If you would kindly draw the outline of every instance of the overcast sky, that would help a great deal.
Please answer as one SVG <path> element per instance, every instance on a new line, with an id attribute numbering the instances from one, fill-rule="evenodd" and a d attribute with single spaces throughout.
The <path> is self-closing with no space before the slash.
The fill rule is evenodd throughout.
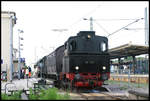
<path id="1" fill-rule="evenodd" d="M 21 29 L 25 32 L 21 35 L 25 38 L 21 43 L 23 43 L 23 51 L 21 51 L 21 56 L 26 58 L 27 65 L 31 65 L 33 63 L 37 60 L 51 52 L 59 46 L 64 44 L 64 43 L 70 36 L 74 36 L 80 31 L 86 30 L 86 31 L 90 30 L 90 22 L 87 20 L 83 20 L 83 18 L 89 19 L 91 16 L 94 19 L 93 26 L 94 31 L 96 31 L 96 35 L 107 36 L 112 33 L 121 28 L 135 21 L 135 19 L 144 18 L 144 11 L 145 7 L 149 7 L 148 2 L 144 1 L 137 1 L 131 2 L 127 1 L 121 2 L 114 1 L 110 2 L 90 1 L 80 2 L 74 1 L 68 2 L 70 1 L 65 1 L 59 2 L 61 1 L 53 2 L 55 1 L 47 2 L 27 2 L 23 1 L 17 2 L 7 2 L 2 1 L 1 5 L 2 11 L 12 11 L 16 13 L 17 23 L 14 27 L 13 36 L 13 44 L 14 48 L 18 48 L 18 34 L 17 29 Z M 121 30 L 108 38 L 109 40 L 109 48 L 117 47 L 117 46 L 128 43 L 132 41 L 133 44 L 145 44 L 145 35 L 144 26 L 145 20 L 140 20 L 127 27 L 132 30 Z M 67 29 L 67 31 L 63 31 L 61 32 L 57 31 L 53 31 L 53 29 Z"/>

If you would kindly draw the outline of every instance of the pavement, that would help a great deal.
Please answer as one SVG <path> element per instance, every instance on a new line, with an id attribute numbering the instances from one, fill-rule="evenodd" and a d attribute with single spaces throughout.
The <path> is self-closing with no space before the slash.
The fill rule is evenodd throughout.
<path id="1" fill-rule="evenodd" d="M 7 82 L 5 81 L 1 81 L 1 92 L 5 92 L 5 88 L 6 88 L 6 92 L 7 94 L 8 90 L 24 90 L 22 89 L 27 90 L 30 88 L 33 88 L 35 86 L 33 84 L 37 82 L 39 82 L 37 81 L 41 78 L 29 78 L 27 79 L 19 79 L 21 80 L 15 79 L 11 81 L 13 82 L 7 81 Z"/>

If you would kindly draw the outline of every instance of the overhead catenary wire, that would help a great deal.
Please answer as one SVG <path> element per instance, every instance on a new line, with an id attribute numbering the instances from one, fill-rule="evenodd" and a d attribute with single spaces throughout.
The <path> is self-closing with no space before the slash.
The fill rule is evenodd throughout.
<path id="1" fill-rule="evenodd" d="M 108 36 L 107 37 L 123 29 L 128 30 L 132 30 L 128 28 L 124 28 L 134 23 L 139 21 L 140 20 L 145 18 L 141 18 L 139 19 L 92 19 L 92 21 L 96 23 L 102 30 L 108 34 Z M 109 20 L 107 21 L 114 20 L 135 20 L 135 21 L 129 24 L 124 27 L 123 27 L 120 29 L 110 34 L 111 33 L 107 33 L 109 32 L 103 27 L 102 28 L 102 24 L 101 26 L 98 22 L 95 22 L 100 20 Z M 84 18 L 82 19 L 87 20 L 91 21 L 89 20 L 91 19 Z M 141 30 L 141 29 L 140 28 L 140 30 Z"/>
<path id="2" fill-rule="evenodd" d="M 125 28 L 130 25 L 139 21 L 139 20 L 143 20 L 145 18 L 141 18 L 139 19 L 135 20 L 137 21 L 132 22 L 125 26 L 115 31 L 107 36 L 108 37 L 112 35 Z"/>
<path id="3" fill-rule="evenodd" d="M 145 30 L 149 28 L 147 28 L 125 28 L 125 30 Z"/>
<path id="4" fill-rule="evenodd" d="M 120 29 L 119 29 L 112 33 L 111 34 L 109 33 L 108 32 L 105 28 L 100 25 L 99 23 L 95 22 L 98 26 L 102 28 L 102 30 L 108 34 L 108 36 L 106 37 L 108 37 L 119 31 L 132 24 L 139 21 L 140 20 L 142 19 L 138 18 L 133 18 L 129 19 L 131 18 L 125 19 L 127 18 L 124 18 L 120 19 L 95 19 L 97 20 L 93 19 L 93 21 L 100 21 L 98 20 L 105 21 L 114 21 L 127 20 L 137 20 L 129 24 L 124 27 L 123 27 Z M 84 16 L 80 18 L 72 24 L 68 26 L 69 28 L 67 29 L 73 28 L 71 27 L 83 20 L 83 18 L 84 18 L 89 15 L 90 15 L 96 11 L 98 7 L 99 9 L 100 5 L 98 5 L 98 6 L 89 12 L 84 15 Z M 126 30 L 128 30 L 127 28 Z"/>
<path id="5" fill-rule="evenodd" d="M 117 21 L 124 20 L 137 20 L 141 18 L 136 18 L 138 19 L 96 19 L 96 21 L 114 21 L 119 20 Z"/>
<path id="6" fill-rule="evenodd" d="M 70 28 L 81 21 L 82 21 L 83 18 L 95 12 L 100 6 L 99 4 L 98 6 L 89 12 L 87 13 L 83 16 L 79 18 L 79 19 L 69 26 Z"/>
<path id="7" fill-rule="evenodd" d="M 108 31 L 98 23 L 95 21 L 94 21 L 101 29 L 102 27 L 102 30 L 108 34 L 111 34 L 109 33 L 108 32 Z"/>
<path id="8" fill-rule="evenodd" d="M 97 6 L 89 12 L 85 14 L 85 15 L 81 17 L 76 21 L 72 24 L 65 28 L 68 28 L 66 29 L 52 29 L 52 31 L 60 31 L 58 32 L 69 31 L 67 30 L 72 29 L 73 26 L 82 21 L 83 18 L 95 12 L 100 6 L 99 4 L 98 6 Z M 72 32 L 71 33 L 72 35 Z"/>

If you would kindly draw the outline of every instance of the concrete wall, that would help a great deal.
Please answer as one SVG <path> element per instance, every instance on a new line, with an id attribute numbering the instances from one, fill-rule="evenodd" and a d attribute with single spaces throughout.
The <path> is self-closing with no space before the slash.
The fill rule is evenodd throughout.
<path id="1" fill-rule="evenodd" d="M 1 63 L 1 71 L 7 71 L 7 78 L 8 82 L 11 78 L 10 75 L 11 77 L 11 73 L 10 71 L 12 70 L 10 70 L 13 66 L 13 27 L 16 22 L 14 18 L 15 18 L 15 13 L 13 12 L 3 12 L 2 10 L 1 15 L 1 22 L 2 20 L 1 25 L 1 61 L 2 59 L 3 63 Z"/>

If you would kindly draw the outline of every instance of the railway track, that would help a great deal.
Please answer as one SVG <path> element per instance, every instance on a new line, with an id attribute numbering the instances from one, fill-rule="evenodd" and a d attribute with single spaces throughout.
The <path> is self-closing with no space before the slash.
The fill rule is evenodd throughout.
<path id="1" fill-rule="evenodd" d="M 128 99 L 126 97 L 122 96 L 123 97 L 114 96 L 110 93 L 102 92 L 98 93 L 70 93 L 71 99 L 76 100 L 123 100 Z"/>
<path id="2" fill-rule="evenodd" d="M 104 88 L 98 89 L 93 89 L 95 90 L 91 89 L 81 89 L 70 91 L 69 92 L 70 98 L 73 100 L 125 100 L 128 98 L 124 95 L 113 94 L 112 92 L 107 91 L 107 89 L 103 87 Z M 64 92 L 66 92 L 66 90 L 64 90 L 60 89 Z"/>

